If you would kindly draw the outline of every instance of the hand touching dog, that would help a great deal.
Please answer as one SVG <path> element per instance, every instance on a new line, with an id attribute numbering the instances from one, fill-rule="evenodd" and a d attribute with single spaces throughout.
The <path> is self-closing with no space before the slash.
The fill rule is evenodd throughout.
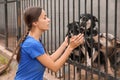
<path id="1" fill-rule="evenodd" d="M 80 45 L 84 42 L 84 37 L 83 36 L 85 35 L 81 34 L 77 34 L 79 35 L 75 35 L 70 38 L 70 40 L 68 40 L 68 36 L 66 37 L 64 43 L 68 45 L 72 50 L 79 46 Z"/>

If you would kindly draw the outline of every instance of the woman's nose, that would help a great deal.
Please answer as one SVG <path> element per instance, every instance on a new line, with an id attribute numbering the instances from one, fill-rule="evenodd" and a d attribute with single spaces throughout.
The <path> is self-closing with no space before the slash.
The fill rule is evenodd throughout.
<path id="1" fill-rule="evenodd" d="M 50 19 L 48 17 L 48 22 L 50 22 Z"/>

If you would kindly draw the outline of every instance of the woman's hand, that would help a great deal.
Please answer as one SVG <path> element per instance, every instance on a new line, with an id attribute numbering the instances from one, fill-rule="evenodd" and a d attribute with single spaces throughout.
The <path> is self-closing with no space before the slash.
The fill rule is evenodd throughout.
<path id="1" fill-rule="evenodd" d="M 83 43 L 84 43 L 84 39 L 83 34 L 78 34 L 80 35 L 75 35 L 70 38 L 70 41 L 69 46 L 72 50 L 77 47 Z"/>
<path id="2" fill-rule="evenodd" d="M 68 44 L 68 36 L 66 36 L 64 41 L 63 43 L 67 48 Z"/>

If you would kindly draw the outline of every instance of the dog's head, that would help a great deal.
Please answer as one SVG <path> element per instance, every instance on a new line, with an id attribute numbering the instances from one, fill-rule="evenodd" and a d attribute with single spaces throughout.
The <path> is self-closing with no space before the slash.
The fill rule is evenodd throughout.
<path id="1" fill-rule="evenodd" d="M 93 44 L 97 49 L 99 44 L 100 48 L 99 46 L 100 49 L 98 50 L 100 50 L 105 53 L 106 53 L 106 47 L 108 50 L 108 55 L 111 55 L 111 53 L 113 50 L 115 46 L 115 44 L 118 49 L 120 46 L 120 42 L 117 38 L 116 40 L 115 38 L 112 34 L 108 33 L 107 34 L 105 33 L 101 33 L 98 35 L 93 37 L 94 43 Z"/>
<path id="2" fill-rule="evenodd" d="M 98 19 L 94 16 L 91 14 L 81 14 L 80 17 L 80 27 L 81 25 L 84 29 L 86 26 L 86 29 L 88 29 L 92 27 L 95 27 L 96 26 L 96 22 L 98 22 Z"/>
<path id="3" fill-rule="evenodd" d="M 68 31 L 67 36 L 68 34 L 70 38 L 72 35 L 79 35 L 77 34 L 82 33 L 86 35 L 86 37 L 94 36 L 98 34 L 98 31 L 96 26 L 96 22 L 98 22 L 97 18 L 94 16 L 90 14 L 84 14 L 80 15 L 80 21 L 76 22 L 69 23 L 67 26 L 68 27 Z"/>
<path id="4" fill-rule="evenodd" d="M 109 48 L 114 48 L 114 47 L 116 43 L 116 47 L 120 47 L 120 42 L 118 38 L 115 40 L 115 39 L 114 35 L 113 35 L 109 33 L 99 33 L 101 34 L 93 37 L 95 43 L 99 43 L 100 44 L 100 48 L 106 48 L 106 46 Z M 98 40 L 99 40 L 99 41 L 98 42 Z M 106 45 L 106 43 L 107 43 L 107 44 Z"/>
<path id="5" fill-rule="evenodd" d="M 80 32 L 80 27 L 79 22 L 73 22 L 71 23 L 70 23 L 67 25 L 68 29 L 67 36 L 68 34 L 69 38 L 73 35 L 77 35 L 82 32 Z"/>
<path id="6" fill-rule="evenodd" d="M 96 22 L 98 22 L 98 19 L 94 16 L 91 14 L 81 14 L 80 17 L 80 22 L 79 22 L 81 29 L 83 29 L 85 33 L 86 31 L 86 35 L 89 36 L 96 36 L 98 33 L 98 31 L 96 26 Z"/>

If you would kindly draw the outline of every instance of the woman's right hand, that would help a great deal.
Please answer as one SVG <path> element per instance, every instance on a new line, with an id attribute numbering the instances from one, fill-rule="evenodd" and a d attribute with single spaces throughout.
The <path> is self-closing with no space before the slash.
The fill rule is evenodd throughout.
<path id="1" fill-rule="evenodd" d="M 83 36 L 85 35 L 81 34 L 77 34 L 79 35 L 75 35 L 70 38 L 69 46 L 72 50 L 79 46 L 80 45 L 84 43 L 84 37 Z"/>

